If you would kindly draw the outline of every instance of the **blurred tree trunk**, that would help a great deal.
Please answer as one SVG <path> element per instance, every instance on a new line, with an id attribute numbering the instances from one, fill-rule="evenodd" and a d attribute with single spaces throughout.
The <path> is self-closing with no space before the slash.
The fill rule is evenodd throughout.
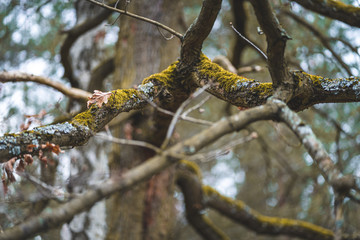
<path id="1" fill-rule="evenodd" d="M 104 22 L 83 34 L 75 41 L 70 50 L 70 57 L 74 79 L 73 84 L 82 89 L 92 91 L 93 87 L 90 82 L 91 74 L 93 69 L 104 60 L 105 56 L 104 51 L 105 47 L 102 39 L 98 37 L 105 31 Z M 67 187 L 70 192 L 78 193 L 86 189 L 90 178 L 93 183 L 98 179 L 101 179 L 103 174 L 102 170 L 107 166 L 107 160 L 99 157 L 104 146 L 94 140 L 90 141 L 84 148 L 72 150 L 71 157 L 73 161 L 71 163 L 71 173 Z M 99 203 L 93 207 L 91 211 L 76 216 L 73 220 L 63 227 L 62 232 L 63 239 L 87 239 L 97 231 L 91 228 L 91 224 L 101 227 L 102 223 L 105 219 L 105 203 Z M 86 1 L 78 0 L 74 2 L 76 14 L 76 27 L 93 18 L 97 18 L 104 9 L 98 9 L 92 4 Z M 70 100 L 68 108 L 75 111 L 85 107 L 85 103 L 76 104 L 76 101 Z M 43 239 L 53 239 L 52 234 Z"/>
<path id="2" fill-rule="evenodd" d="M 174 207 L 172 169 L 167 170 L 155 176 L 149 181 L 139 185 L 124 194 L 119 193 L 112 196 L 107 202 L 108 230 L 107 239 L 169 239 L 175 222 L 175 211 Z M 119 19 L 120 30 L 116 50 L 113 89 L 127 88 L 140 83 L 145 77 L 164 69 L 178 57 L 180 44 L 178 39 L 166 40 L 155 26 L 126 17 L 122 15 Z M 149 108 L 141 112 L 136 113 L 120 126 L 113 130 L 114 136 L 123 138 L 141 140 L 160 146 L 167 130 L 168 125 L 171 118 L 161 115 L 153 109 Z M 163 0 L 152 1 L 138 0 L 130 3 L 127 9 L 138 14 L 158 21 L 177 29 L 182 15 L 182 9 L 179 1 Z M 151 150 L 129 146 L 120 146 L 114 143 L 110 158 L 110 173 L 119 175 L 123 172 L 144 161 L 154 154 Z M 164 32 L 165 36 L 169 37 L 169 33 Z"/>

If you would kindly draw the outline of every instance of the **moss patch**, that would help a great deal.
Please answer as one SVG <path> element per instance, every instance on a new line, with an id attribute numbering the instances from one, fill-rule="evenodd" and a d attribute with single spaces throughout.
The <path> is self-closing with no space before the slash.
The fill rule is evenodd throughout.
<path id="1" fill-rule="evenodd" d="M 143 80 L 142 84 L 145 84 L 151 82 L 159 84 L 165 87 L 168 87 L 173 85 L 175 79 L 176 73 L 176 67 L 178 63 L 178 61 L 177 61 L 172 64 L 166 69 L 159 73 L 154 74 L 148 77 Z"/>

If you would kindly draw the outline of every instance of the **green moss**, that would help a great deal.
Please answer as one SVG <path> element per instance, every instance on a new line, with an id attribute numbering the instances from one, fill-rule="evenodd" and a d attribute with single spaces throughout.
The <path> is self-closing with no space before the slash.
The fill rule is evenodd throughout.
<path id="1" fill-rule="evenodd" d="M 230 240 L 230 238 L 226 236 L 226 234 L 218 227 L 207 217 L 203 215 L 202 216 L 202 221 L 209 227 L 214 231 L 217 236 L 217 239 L 228 240 Z"/>
<path id="2" fill-rule="evenodd" d="M 302 71 L 294 71 L 293 74 L 295 80 L 296 80 L 299 87 L 303 87 L 303 83 L 304 85 L 306 81 L 303 80 L 309 79 L 315 87 L 316 86 L 321 86 L 321 82 L 324 80 L 329 80 L 321 76 L 313 75 L 307 73 Z"/>
<path id="3" fill-rule="evenodd" d="M 75 123 L 75 125 L 79 125 L 89 127 L 91 129 L 94 122 L 94 117 L 91 113 L 91 109 L 97 107 L 94 105 L 89 109 L 76 115 L 71 122 L 71 123 Z"/>
<path id="4" fill-rule="evenodd" d="M 262 96 L 268 96 L 272 95 L 273 91 L 272 83 L 262 83 L 258 82 L 253 79 L 249 79 L 235 74 L 227 71 L 218 65 L 214 63 L 202 53 L 200 59 L 201 60 L 198 66 L 198 70 L 201 75 L 209 79 L 215 83 L 219 84 L 219 87 L 225 90 L 226 93 L 230 93 L 235 91 L 239 91 L 243 90 L 250 91 L 251 94 Z"/>
<path id="5" fill-rule="evenodd" d="M 212 63 L 210 59 L 206 56 L 202 54 L 201 53 L 200 60 L 198 67 L 200 74 L 205 76 L 210 79 L 215 80 L 216 78 L 216 82 L 219 83 L 220 87 L 225 89 L 226 92 L 230 92 L 236 88 L 236 83 L 239 81 L 255 81 L 252 79 L 248 79 L 237 75 L 225 70 L 218 65 L 214 63 Z"/>
<path id="6" fill-rule="evenodd" d="M 126 102 L 132 98 L 135 99 L 140 99 L 139 93 L 137 90 L 133 89 L 118 89 L 120 90 L 115 90 L 111 92 L 113 93 L 109 99 L 108 104 L 109 107 L 114 108 L 121 108 Z"/>
<path id="7" fill-rule="evenodd" d="M 167 87 L 172 85 L 175 79 L 176 73 L 176 68 L 178 61 L 177 61 L 172 64 L 166 69 L 159 73 L 154 74 L 148 77 L 143 80 L 142 84 L 144 84 L 155 81 L 161 84 L 162 86 Z"/>
<path id="8" fill-rule="evenodd" d="M 193 173 L 201 180 L 202 178 L 202 174 L 200 169 L 198 165 L 194 162 L 186 160 L 182 160 L 178 163 L 180 164 L 186 168 L 188 170 Z"/>

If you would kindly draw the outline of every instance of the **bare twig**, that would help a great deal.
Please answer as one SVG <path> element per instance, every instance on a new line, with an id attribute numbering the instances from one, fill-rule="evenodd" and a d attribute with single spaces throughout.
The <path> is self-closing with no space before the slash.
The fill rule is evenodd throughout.
<path id="1" fill-rule="evenodd" d="M 154 151 L 159 154 L 160 152 L 161 154 L 161 149 L 149 143 L 142 141 L 133 140 L 129 139 L 122 139 L 111 136 L 112 135 L 97 134 L 96 136 L 102 139 L 116 143 L 125 145 L 129 145 L 142 147 L 150 149 Z"/>
<path id="2" fill-rule="evenodd" d="M 224 155 L 226 154 L 237 145 L 243 144 L 257 138 L 258 136 L 259 135 L 255 132 L 253 132 L 247 136 L 231 141 L 231 142 L 220 147 L 215 150 L 209 152 L 196 154 L 190 157 L 189 160 L 194 161 L 195 161 L 199 160 L 203 162 L 207 162 L 214 159 L 218 156 Z"/>
<path id="3" fill-rule="evenodd" d="M 183 112 L 183 115 L 182 113 L 181 117 L 185 117 L 190 113 L 195 110 L 199 108 L 207 102 L 211 97 L 211 95 L 208 95 L 197 104 Z"/>
<path id="4" fill-rule="evenodd" d="M 183 114 L 178 117 L 182 120 L 187 121 L 194 123 L 203 125 L 210 126 L 214 123 L 206 120 L 200 119 L 199 119 L 187 116 L 184 116 Z M 153 107 L 158 111 L 171 116 L 175 116 L 175 113 L 160 107 L 155 103 L 151 101 L 144 96 L 142 94 L 142 98 L 144 99 Z"/>
<path id="5" fill-rule="evenodd" d="M 177 110 L 170 124 L 167 132 L 166 137 L 161 147 L 161 149 L 163 149 L 167 147 L 168 145 L 175 128 L 175 126 L 181 116 L 181 114 L 184 110 L 193 100 L 194 99 L 204 92 L 206 89 L 210 87 L 210 85 L 206 85 L 201 88 L 200 88 L 196 91 L 187 99 L 183 102 Z"/>

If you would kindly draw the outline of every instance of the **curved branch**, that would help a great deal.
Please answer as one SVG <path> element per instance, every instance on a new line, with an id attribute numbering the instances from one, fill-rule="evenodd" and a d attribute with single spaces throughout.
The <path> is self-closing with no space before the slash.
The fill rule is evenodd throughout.
<path id="1" fill-rule="evenodd" d="M 259 234 L 274 235 L 272 236 L 284 235 L 306 239 L 329 240 L 334 239 L 335 235 L 333 231 L 311 223 L 299 220 L 285 218 L 265 216 L 252 209 L 242 201 L 233 199 L 222 195 L 210 186 L 203 186 L 201 182 L 201 172 L 197 165 L 192 162 L 184 161 L 180 161 L 176 172 L 177 182 L 181 189 L 184 195 L 187 217 L 190 218 L 197 216 L 197 221 L 191 221 L 192 226 L 197 230 L 200 235 L 207 239 L 226 239 L 226 235 L 217 232 L 217 228 L 208 220 L 205 224 L 201 218 L 205 207 L 211 208 L 223 215 L 231 219 L 245 227 Z M 350 237 L 345 235 L 340 239 L 357 239 L 357 237 Z M 217 236 L 212 238 L 207 238 L 210 231 Z"/>
<path id="2" fill-rule="evenodd" d="M 238 200 L 234 200 L 228 197 L 223 196 L 215 190 L 209 186 L 203 186 L 202 190 L 204 193 L 207 205 L 217 211 L 221 214 L 226 216 L 259 234 L 276 235 L 284 235 L 306 239 L 329 240 L 334 239 L 334 234 L 332 231 L 311 223 L 299 220 L 275 217 L 271 217 L 263 215 L 250 208 L 250 207 L 243 202 Z"/>
<path id="3" fill-rule="evenodd" d="M 184 196 L 184 201 L 186 209 L 186 217 L 188 221 L 194 228 L 204 239 L 215 240 L 219 240 L 230 239 L 219 228 L 214 225 L 209 218 L 202 213 L 205 207 L 203 203 L 203 197 L 202 191 L 198 191 L 201 189 L 201 184 L 196 175 L 194 175 L 192 171 L 187 169 L 188 165 L 192 166 L 193 162 L 184 161 L 180 161 L 180 163 L 177 167 L 176 176 L 176 183 L 180 188 Z"/>
<path id="4" fill-rule="evenodd" d="M 91 97 L 92 94 L 88 92 L 81 89 L 69 87 L 59 82 L 52 81 L 51 79 L 45 77 L 37 76 L 20 72 L 0 72 L 0 82 L 34 82 L 48 86 L 53 88 L 59 91 L 65 95 L 71 98 L 81 100 L 88 100 L 88 97 Z"/>
<path id="5" fill-rule="evenodd" d="M 360 27 L 360 8 L 349 5 L 337 0 L 290 0 L 296 2 L 306 8 L 310 10 L 318 13 L 330 18 L 338 20 L 348 24 L 355 27 Z"/>

